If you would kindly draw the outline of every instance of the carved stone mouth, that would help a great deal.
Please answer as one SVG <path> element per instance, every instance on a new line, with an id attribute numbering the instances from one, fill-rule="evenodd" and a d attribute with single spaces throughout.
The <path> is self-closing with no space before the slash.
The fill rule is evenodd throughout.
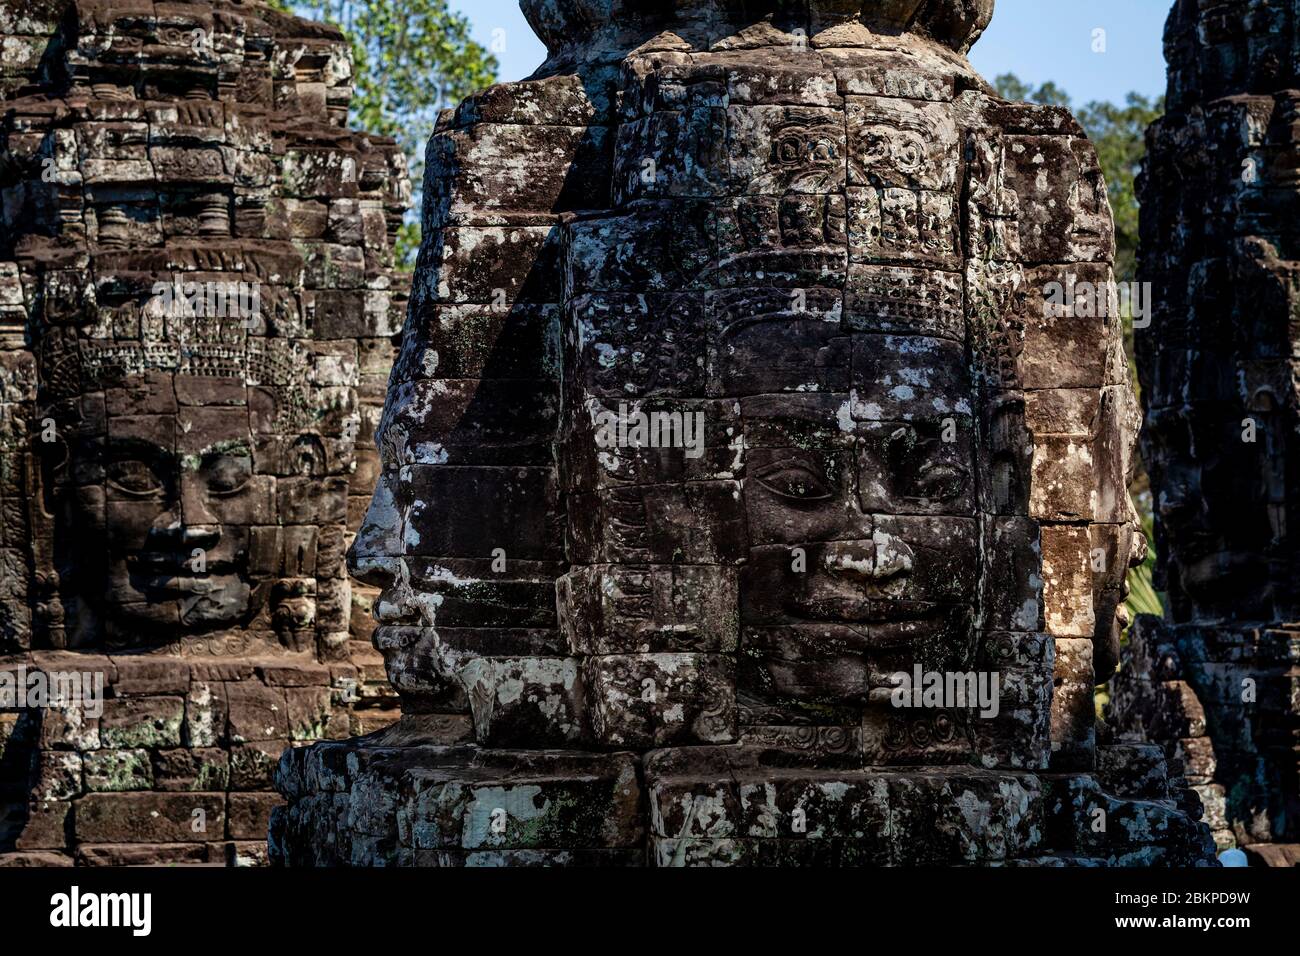
<path id="1" fill-rule="evenodd" d="M 209 578 L 187 577 L 158 577 L 147 580 L 141 584 L 143 589 L 156 594 L 170 594 L 181 596 L 210 594 L 223 588 L 224 582 Z"/>
<path id="2" fill-rule="evenodd" d="M 224 590 L 236 577 L 230 574 L 206 575 L 160 573 L 139 578 L 135 585 L 141 590 L 156 595 L 186 596 L 212 594 Z"/>
<path id="3" fill-rule="evenodd" d="M 127 563 L 133 568 L 139 568 L 147 570 L 167 571 L 182 576 L 198 576 L 193 569 L 191 555 L 174 553 L 158 553 L 140 553 L 127 558 Z M 207 559 L 205 573 L 209 574 L 235 570 L 234 563 L 227 560 Z"/>
<path id="4" fill-rule="evenodd" d="M 1222 591 L 1232 588 L 1236 580 L 1244 574 L 1256 572 L 1261 564 L 1253 555 L 1237 554 L 1220 550 L 1211 550 L 1203 556 L 1181 562 L 1185 570 L 1184 583 L 1190 582 L 1203 588 Z"/>
<path id="5" fill-rule="evenodd" d="M 238 570 L 231 561 L 209 561 L 203 572 L 196 572 L 188 560 L 176 555 L 162 555 L 154 554 L 129 557 L 126 562 L 133 584 L 141 590 L 157 594 L 174 595 L 206 594 L 221 590 L 233 578 L 237 576 Z"/>
<path id="6" fill-rule="evenodd" d="M 869 598 L 835 611 L 823 614 L 814 614 L 808 607 L 798 607 L 795 611 L 797 623 L 813 625 L 832 623 L 847 625 L 881 625 L 923 622 L 933 620 L 940 616 L 947 606 L 929 602 Z"/>

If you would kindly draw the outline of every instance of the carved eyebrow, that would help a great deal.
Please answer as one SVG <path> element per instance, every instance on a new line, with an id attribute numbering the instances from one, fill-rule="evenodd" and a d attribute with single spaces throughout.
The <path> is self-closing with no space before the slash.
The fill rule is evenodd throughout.
<path id="1" fill-rule="evenodd" d="M 100 446 L 106 451 L 113 454 L 126 454 L 130 453 L 160 459 L 171 459 L 175 457 L 174 452 L 146 439 L 133 436 L 110 436 L 105 438 L 93 439 L 88 443 Z"/>

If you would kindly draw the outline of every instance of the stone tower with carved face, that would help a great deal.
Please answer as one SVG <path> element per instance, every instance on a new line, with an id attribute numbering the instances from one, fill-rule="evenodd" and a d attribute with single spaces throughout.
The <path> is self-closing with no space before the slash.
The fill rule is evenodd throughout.
<path id="1" fill-rule="evenodd" d="M 1168 113 L 1151 127 L 1140 192 L 1143 210 L 1139 278 L 1152 284 L 1155 306 L 1149 327 L 1136 331 L 1137 362 L 1146 414 L 1142 451 L 1150 472 L 1158 556 L 1155 585 L 1167 595 L 1167 620 L 1140 617 L 1114 688 L 1112 714 L 1124 737 L 1156 741 L 1186 765 L 1187 780 L 1200 792 L 1220 846 L 1241 845 L 1255 862 L 1293 866 L 1300 858 L 1300 497 L 1300 325 L 1300 229 L 1297 225 L 1298 72 L 1293 53 L 1300 33 L 1300 4 L 1292 0 L 1232 0 L 1206 5 L 1179 0 L 1170 13 L 1164 38 L 1169 68 Z"/>
<path id="2" fill-rule="evenodd" d="M 346 128 L 352 71 L 343 34 L 252 1 L 45 0 L 0 4 L 0 221 L 0 680 L 38 672 L 99 675 L 106 700 L 39 705 L 0 697 L 0 862 L 179 863 L 264 860 L 271 768 L 289 743 L 365 732 L 395 717 L 365 615 L 355 615 L 346 565 L 351 502 L 368 500 L 378 455 L 355 446 L 373 435 L 405 305 L 404 281 L 393 271 L 393 239 L 410 194 L 404 159 L 394 143 Z"/>
<path id="3" fill-rule="evenodd" d="M 1157 747 L 1097 748 L 1093 730 L 1093 673 L 1114 668 L 1124 572 L 1145 550 L 1126 489 L 1137 417 L 1114 310 L 1078 307 L 1056 316 L 1044 301 L 1053 282 L 1108 287 L 1114 238 L 1104 184 L 1091 146 L 1067 111 L 999 100 L 963 57 L 992 15 L 992 3 L 951 0 L 654 4 L 617 0 L 527 0 L 522 6 L 552 54 L 534 79 L 491 88 L 446 114 L 428 149 L 424 245 L 379 436 L 383 474 L 351 555 L 354 573 L 380 588 L 375 639 L 404 705 L 401 724 L 371 737 L 288 752 L 277 777 L 290 805 L 272 820 L 272 855 L 284 863 L 890 864 L 1069 860 L 1178 864 L 1206 859 L 1208 834 L 1175 799 Z"/>

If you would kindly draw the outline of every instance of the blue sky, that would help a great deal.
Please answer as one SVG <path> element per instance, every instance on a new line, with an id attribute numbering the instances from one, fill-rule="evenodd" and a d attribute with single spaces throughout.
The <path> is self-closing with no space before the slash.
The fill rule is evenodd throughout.
<path id="1" fill-rule="evenodd" d="M 1095 99 L 1121 101 L 1131 89 L 1152 97 L 1164 93 L 1165 81 L 1161 40 L 1164 21 L 1173 0 L 1088 0 L 1087 4 L 1066 0 L 998 0 L 992 24 L 970 54 L 974 65 L 988 78 L 1011 71 L 1034 85 L 1051 79 L 1070 94 L 1077 105 Z M 544 50 L 520 12 L 517 0 L 451 0 L 451 5 L 469 17 L 477 40 L 486 45 L 505 46 L 497 55 L 501 63 L 500 79 L 514 81 L 530 74 L 544 60 Z M 1093 53 L 1093 31 L 1105 29 L 1105 53 Z"/>

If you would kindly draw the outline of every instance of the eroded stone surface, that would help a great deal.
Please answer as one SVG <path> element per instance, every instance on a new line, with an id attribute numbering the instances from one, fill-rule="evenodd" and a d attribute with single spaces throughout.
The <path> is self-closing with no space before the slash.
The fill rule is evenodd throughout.
<path id="1" fill-rule="evenodd" d="M 1074 274 L 1109 281 L 1113 231 L 1097 158 L 1067 111 L 1000 101 L 961 56 L 988 19 L 989 3 L 675 4 L 673 14 L 644 15 L 636 3 L 538 1 L 524 7 L 553 54 L 536 78 L 487 90 L 445 116 L 429 148 L 425 242 L 379 438 L 384 471 L 351 557 L 356 572 L 381 589 L 376 636 L 404 704 L 403 725 L 381 736 L 295 751 L 281 762 L 273 854 L 285 863 L 578 862 L 578 855 L 638 865 L 851 863 L 1191 863 L 1209 860 L 1208 833 L 1164 781 L 1140 792 L 1117 790 L 1099 777 L 1091 689 L 1116 663 L 1124 571 L 1145 552 L 1127 490 L 1137 419 L 1115 312 L 1047 317 L 1045 288 Z M 603 822 L 598 834 L 575 823 L 480 859 L 478 801 L 439 823 L 450 785 L 481 791 L 505 836 L 560 800 L 548 788 L 582 783 L 583 820 Z M 986 708 L 966 698 L 895 707 L 897 674 L 998 675 Z M 635 836 L 610 803 L 608 750 L 639 769 Z M 434 828 L 458 849 L 428 856 L 420 828 Z M 643 414 L 661 429 L 638 437 L 622 427 Z"/>
<path id="2" fill-rule="evenodd" d="M 1152 127 L 1140 190 L 1143 210 L 1139 278 L 1153 285 L 1151 326 L 1137 331 L 1137 355 L 1146 415 L 1143 448 L 1152 484 L 1158 559 L 1156 586 L 1168 594 L 1168 621 L 1142 620 L 1134 630 L 1124 668 L 1114 680 L 1112 714 L 1121 737 L 1158 742 L 1181 763 L 1186 779 L 1200 795 L 1219 846 L 1261 847 L 1254 859 L 1275 863 L 1292 858 L 1300 838 L 1300 697 L 1296 695 L 1300 642 L 1296 629 L 1300 556 L 1295 533 L 1300 512 L 1295 495 L 1300 464 L 1295 283 L 1299 253 L 1294 205 L 1296 74 L 1289 48 L 1300 14 L 1295 2 L 1175 4 L 1166 31 L 1169 68 L 1168 114 Z"/>
<path id="3" fill-rule="evenodd" d="M 98 673 L 107 699 L 99 715 L 76 703 L 2 713 L 0 773 L 8 813 L 0 830 L 0 849 L 62 852 L 83 863 L 258 862 L 272 804 L 269 771 L 287 745 L 365 732 L 396 718 L 378 654 L 368 645 L 370 592 L 349 583 L 344 556 L 378 472 L 372 440 L 408 292 L 393 266 L 393 239 L 409 196 L 404 160 L 394 143 L 346 128 L 352 78 L 346 41 L 337 30 L 277 13 L 260 2 L 45 1 L 0 4 L 0 216 L 0 671 Z"/>

